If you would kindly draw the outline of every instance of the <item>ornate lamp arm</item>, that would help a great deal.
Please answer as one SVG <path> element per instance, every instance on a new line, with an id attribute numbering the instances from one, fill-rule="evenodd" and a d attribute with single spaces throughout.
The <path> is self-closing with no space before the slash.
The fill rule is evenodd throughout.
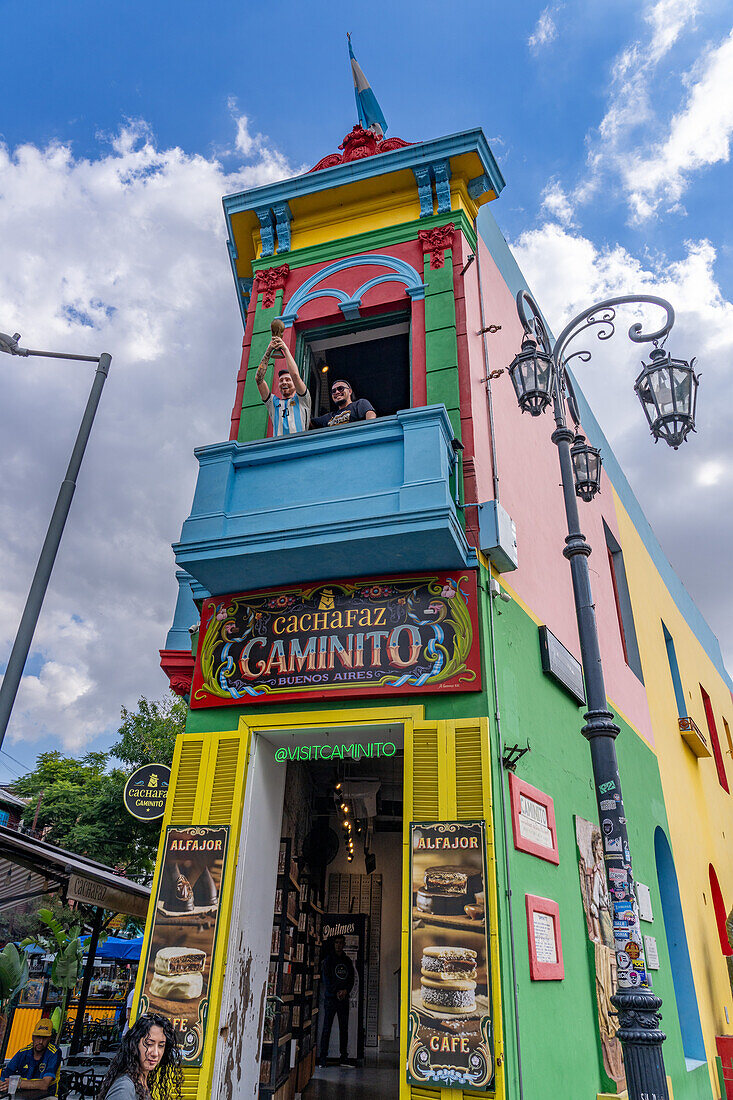
<path id="1" fill-rule="evenodd" d="M 616 306 L 626 304 L 639 304 L 648 303 L 656 305 L 665 310 L 666 316 L 664 324 L 657 330 L 651 333 L 644 333 L 642 323 L 636 323 L 631 326 L 628 332 L 629 339 L 636 343 L 656 342 L 667 336 L 673 327 L 675 316 L 672 305 L 665 299 L 650 295 L 627 295 L 610 298 L 594 305 L 583 311 L 569 322 L 558 337 L 552 350 L 553 359 L 559 372 L 564 370 L 566 360 L 564 354 L 567 344 L 587 328 L 599 325 L 599 330 L 596 335 L 602 340 L 609 339 L 615 331 Z M 590 357 L 590 352 L 573 352 L 569 358 L 577 355 L 587 362 Z"/>

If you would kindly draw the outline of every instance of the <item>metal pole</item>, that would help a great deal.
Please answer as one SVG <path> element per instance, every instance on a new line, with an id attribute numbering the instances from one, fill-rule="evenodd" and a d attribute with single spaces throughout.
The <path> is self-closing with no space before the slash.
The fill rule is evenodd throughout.
<path id="1" fill-rule="evenodd" d="M 64 480 L 61 485 L 12 649 L 0 690 L 0 748 L 3 742 L 59 546 L 75 490 L 76 481 L 111 361 L 111 356 L 104 352 L 100 358 Z M 83 357 L 64 356 L 64 358 L 79 358 Z"/>
<path id="2" fill-rule="evenodd" d="M 604 861 L 610 896 L 613 900 L 613 927 L 617 972 L 617 992 L 610 998 L 618 1012 L 619 1024 L 617 1035 L 622 1045 L 629 1100 L 669 1100 L 662 1048 L 666 1036 L 659 1028 L 661 1000 L 649 987 L 633 879 L 632 866 L 615 744 L 615 739 L 620 731 L 608 709 L 588 564 L 591 548 L 581 533 L 570 451 L 574 433 L 567 425 L 564 412 L 561 364 L 555 361 L 554 409 L 556 428 L 551 437 L 558 447 L 568 533 L 563 553 L 570 563 L 588 709 L 582 733 L 590 742 L 593 777 L 604 847 Z"/>
<path id="3" fill-rule="evenodd" d="M 81 988 L 77 1004 L 77 1008 L 71 1042 L 71 1056 L 77 1054 L 83 1042 L 84 1018 L 97 948 L 105 911 L 103 907 L 96 907 L 89 944 L 87 950 L 87 959 L 83 975 Z"/>

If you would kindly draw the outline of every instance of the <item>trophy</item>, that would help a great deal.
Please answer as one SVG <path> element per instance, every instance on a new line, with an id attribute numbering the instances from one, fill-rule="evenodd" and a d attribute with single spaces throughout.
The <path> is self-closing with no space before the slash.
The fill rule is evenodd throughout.
<path id="1" fill-rule="evenodd" d="M 285 328 L 284 322 L 276 319 L 271 322 L 271 333 L 273 337 L 278 337 L 282 338 Z M 276 348 L 272 353 L 272 358 L 279 359 L 285 358 L 282 350 Z"/>

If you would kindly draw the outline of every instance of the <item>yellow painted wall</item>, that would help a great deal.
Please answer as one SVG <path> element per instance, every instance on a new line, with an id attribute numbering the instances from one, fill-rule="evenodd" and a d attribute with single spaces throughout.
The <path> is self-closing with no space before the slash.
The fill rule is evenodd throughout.
<path id="1" fill-rule="evenodd" d="M 693 719 L 711 744 L 699 684 L 705 688 L 711 700 L 729 785 L 733 791 L 733 762 L 722 719 L 733 729 L 733 708 L 729 689 L 679 611 L 618 497 L 614 494 L 620 541 L 624 556 L 667 813 L 701 1023 L 714 1093 L 718 1086 L 715 1065 L 715 1034 L 733 1034 L 733 1026 L 726 1023 L 724 1005 L 733 1021 L 733 1001 L 725 961 L 721 953 L 709 885 L 709 863 L 714 865 L 728 911 L 733 905 L 733 798 L 721 787 L 713 756 L 697 758 L 679 735 L 677 707 L 662 628 L 662 619 L 673 639 L 689 716 Z"/>
<path id="2" fill-rule="evenodd" d="M 488 896 L 496 1071 L 496 1097 L 504 1097 L 501 990 L 499 970 L 498 903 L 492 821 L 491 782 L 488 721 L 485 717 L 426 722 L 423 707 L 393 706 L 344 711 L 311 709 L 298 714 L 264 713 L 240 719 L 238 733 L 187 733 L 177 740 L 162 836 L 167 825 L 231 824 L 229 853 L 221 899 L 221 915 L 212 975 L 209 1016 L 201 1068 L 184 1070 L 184 1100 L 202 1100 L 210 1095 L 228 934 L 232 913 L 234 874 L 247 773 L 246 766 L 250 737 L 259 730 L 326 728 L 401 723 L 404 729 L 404 797 L 403 874 L 401 1067 L 406 1063 L 407 1011 L 410 987 L 408 960 L 412 892 L 409 877 L 409 820 L 485 818 L 487 825 Z M 409 1087 L 400 1069 L 400 1100 L 460 1100 L 461 1090 Z M 161 839 L 142 956 L 146 960 L 152 927 L 152 912 L 161 865 L 162 843 Z M 135 993 L 134 1018 L 146 967 L 141 964 Z M 228 819 L 212 821 L 213 803 L 222 804 L 216 817 Z"/>

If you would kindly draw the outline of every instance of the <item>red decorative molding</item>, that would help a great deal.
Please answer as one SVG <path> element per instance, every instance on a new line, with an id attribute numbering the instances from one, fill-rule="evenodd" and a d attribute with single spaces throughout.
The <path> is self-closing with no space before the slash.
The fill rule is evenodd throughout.
<path id="1" fill-rule="evenodd" d="M 412 144 L 399 138 L 380 139 L 373 130 L 366 130 L 358 123 L 339 146 L 344 154 L 334 153 L 330 154 L 320 160 L 309 172 L 313 172 L 336 166 L 341 164 L 406 147 Z"/>
<path id="2" fill-rule="evenodd" d="M 255 277 L 254 287 L 257 294 L 262 293 L 262 302 L 263 308 L 271 308 L 275 303 L 277 289 L 284 289 L 290 272 L 289 264 L 284 264 L 280 266 L 258 271 Z"/>
<path id="3" fill-rule="evenodd" d="M 431 230 L 418 230 L 418 236 L 425 254 L 430 254 L 430 266 L 434 269 L 444 267 L 444 249 L 452 247 L 455 233 L 455 223 L 449 223 Z"/>
<path id="4" fill-rule="evenodd" d="M 553 798 L 510 772 L 509 781 L 514 846 L 517 850 L 521 850 L 555 864 L 559 864 L 559 857 Z M 526 808 L 529 812 L 522 816 L 523 797 L 527 804 Z"/>
<path id="5" fill-rule="evenodd" d="M 530 976 L 531 980 L 560 980 L 564 978 L 564 968 L 558 903 L 550 899 L 526 894 L 526 908 L 529 952 Z M 535 922 L 535 913 L 541 919 Z"/>
<path id="6" fill-rule="evenodd" d="M 160 661 L 161 667 L 169 680 L 170 688 L 174 693 L 182 697 L 190 695 L 195 660 L 193 655 L 190 651 L 166 650 L 160 650 Z"/>

